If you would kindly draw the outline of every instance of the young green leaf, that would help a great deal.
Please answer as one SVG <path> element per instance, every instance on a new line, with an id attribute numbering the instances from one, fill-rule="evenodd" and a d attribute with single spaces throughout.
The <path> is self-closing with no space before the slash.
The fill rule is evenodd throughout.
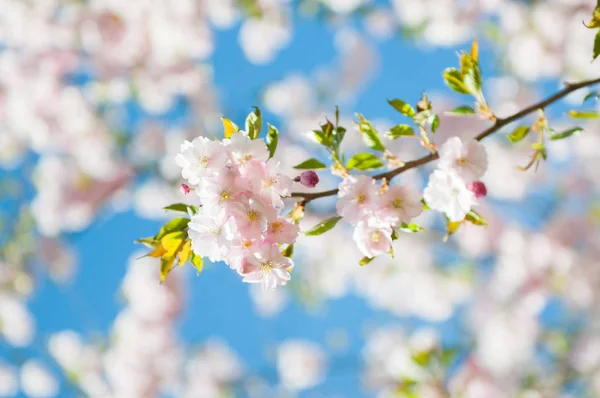
<path id="1" fill-rule="evenodd" d="M 448 68 L 444 70 L 443 75 L 445 82 L 450 88 L 456 92 L 463 94 L 471 94 L 471 92 L 468 88 L 463 81 L 463 77 L 460 71 L 456 68 Z"/>
<path id="2" fill-rule="evenodd" d="M 197 274 L 199 274 L 202 272 L 203 268 L 203 258 L 199 256 L 192 252 L 190 258 L 190 260 L 192 264 L 196 269 L 197 270 Z"/>
<path id="3" fill-rule="evenodd" d="M 188 209 L 188 205 L 187 205 L 183 203 L 177 203 L 175 204 L 174 204 L 164 207 L 164 210 L 167 210 L 181 212 L 187 213 Z"/>
<path id="4" fill-rule="evenodd" d="M 429 119 L 431 126 L 432 132 L 436 132 L 439 126 L 440 122 L 439 116 L 436 114 L 432 114 Z"/>
<path id="5" fill-rule="evenodd" d="M 360 153 L 353 156 L 348 162 L 347 166 L 348 170 L 355 169 L 361 170 L 361 171 L 377 169 L 383 167 L 384 165 L 379 159 L 376 155 L 368 153 Z"/>
<path id="6" fill-rule="evenodd" d="M 400 232 L 411 233 L 416 233 L 424 230 L 425 229 L 421 226 L 417 224 L 413 223 L 402 223 L 400 227 L 398 228 Z"/>
<path id="7" fill-rule="evenodd" d="M 359 118 L 358 126 L 362 136 L 364 143 L 371 149 L 384 152 L 385 148 L 380 139 L 377 132 L 373 126 L 369 121 L 365 119 L 363 115 L 357 113 L 357 117 Z"/>
<path id="8" fill-rule="evenodd" d="M 138 243 L 144 244 L 146 246 L 151 248 L 155 248 L 159 246 L 161 242 L 154 237 L 148 237 L 144 238 L 141 238 L 133 242 L 137 244 Z"/>
<path id="9" fill-rule="evenodd" d="M 261 112 L 259 108 L 255 106 L 254 111 L 248 114 L 245 124 L 247 133 L 249 138 L 254 139 L 258 138 L 260 134 L 262 127 L 262 119 Z"/>
<path id="10" fill-rule="evenodd" d="M 456 116 L 471 115 L 476 113 L 474 109 L 472 107 L 465 105 L 464 105 L 457 107 L 450 112 L 446 112 L 446 114 L 452 116 Z"/>
<path id="11" fill-rule="evenodd" d="M 311 158 L 293 167 L 296 169 L 308 169 L 312 170 L 323 169 L 327 168 L 327 166 L 321 162 L 316 159 L 312 158 Z"/>
<path id="12" fill-rule="evenodd" d="M 475 225 L 483 226 L 487 226 L 488 224 L 486 220 L 483 217 L 473 210 L 470 210 L 467 214 L 465 218 L 466 220 Z"/>
<path id="13" fill-rule="evenodd" d="M 564 131 L 559 133 L 554 134 L 549 137 L 550 140 L 558 140 L 563 139 L 569 137 L 578 132 L 583 131 L 583 128 L 579 127 L 575 127 Z"/>
<path id="14" fill-rule="evenodd" d="M 592 99 L 592 98 L 597 101 L 600 97 L 600 93 L 594 91 L 589 93 L 584 97 L 583 102 L 584 103 L 590 99 Z"/>
<path id="15" fill-rule="evenodd" d="M 600 117 L 598 116 L 600 115 L 596 112 L 592 111 L 581 111 L 571 110 L 567 113 L 573 118 L 584 119 L 592 119 Z"/>
<path id="16" fill-rule="evenodd" d="M 394 140 L 400 137 L 413 136 L 414 136 L 414 129 L 410 126 L 406 124 L 400 124 L 395 126 L 394 126 L 387 132 L 385 134 L 386 137 L 391 140 Z"/>
<path id="17" fill-rule="evenodd" d="M 293 255 L 294 250 L 294 246 L 293 244 L 289 244 L 282 252 L 282 255 L 285 257 L 291 258 Z"/>
<path id="18" fill-rule="evenodd" d="M 337 216 L 325 220 L 321 222 L 311 229 L 304 234 L 310 236 L 317 236 L 322 234 L 330 230 L 335 227 L 335 226 L 339 221 L 342 217 Z"/>
<path id="19" fill-rule="evenodd" d="M 530 127 L 528 126 L 518 126 L 508 137 L 508 139 L 513 143 L 519 142 L 520 141 L 526 137 L 530 131 Z"/>
<path id="20" fill-rule="evenodd" d="M 268 123 L 268 132 L 266 138 L 266 144 L 270 154 L 270 159 L 274 156 L 278 143 L 278 138 L 279 132 L 277 128 Z"/>
<path id="21" fill-rule="evenodd" d="M 599 30 L 595 37 L 594 45 L 593 50 L 593 60 L 595 60 L 599 55 L 600 57 L 600 30 Z"/>
<path id="22" fill-rule="evenodd" d="M 388 103 L 393 107 L 399 112 L 404 115 L 410 117 L 414 117 L 415 113 L 415 111 L 413 107 L 407 103 L 399 99 L 394 99 L 392 100 L 388 100 Z"/>
<path id="23" fill-rule="evenodd" d="M 158 234 L 157 233 L 156 239 L 160 240 L 166 235 L 170 233 L 175 232 L 182 231 L 187 228 L 190 219 L 186 218 L 176 218 L 171 220 L 163 226 Z"/>
<path id="24" fill-rule="evenodd" d="M 362 266 L 369 264 L 374 258 L 367 257 L 365 256 L 360 260 L 359 265 Z"/>

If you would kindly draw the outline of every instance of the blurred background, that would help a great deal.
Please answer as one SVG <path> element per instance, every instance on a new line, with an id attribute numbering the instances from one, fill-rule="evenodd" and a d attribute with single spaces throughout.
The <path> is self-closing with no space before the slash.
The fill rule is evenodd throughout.
<path id="1" fill-rule="evenodd" d="M 342 125 L 348 128 L 345 153 L 365 151 L 353 122 L 355 111 L 366 115 L 381 132 L 404 120 L 385 101 L 397 97 L 415 105 L 425 89 L 439 114 L 471 101 L 444 86 L 441 71 L 457 64 L 457 52 L 479 37 L 486 98 L 497 115 L 506 116 L 561 88 L 561 83 L 600 77 L 600 66 L 591 62 L 594 32 L 585 28 L 596 2 L 587 0 L 0 0 L 0 397 L 332 397 L 445 397 L 490 398 L 595 397 L 600 395 L 600 233 L 600 138 L 596 120 L 568 121 L 566 110 L 579 109 L 588 90 L 580 90 L 546 111 L 553 128 L 584 127 L 582 134 L 548 144 L 548 159 L 536 170 L 518 171 L 531 157 L 531 141 L 511 145 L 504 130 L 486 140 L 490 166 L 484 178 L 489 193 L 477 209 L 489 222 L 488 228 L 465 225 L 446 242 L 441 214 L 423 214 L 417 221 L 426 232 L 404 235 L 394 243 L 395 259 L 382 257 L 361 268 L 350 230 L 341 225 L 320 238 L 302 237 L 296 247 L 292 284 L 271 293 L 245 283 L 224 264 L 206 264 L 199 276 L 192 267 L 176 268 L 160 286 L 158 260 L 141 257 L 147 250 L 132 241 L 153 234 L 170 215 L 161 208 L 170 203 L 194 200 L 179 193 L 180 171 L 173 160 L 182 141 L 199 135 L 222 138 L 221 115 L 241 125 L 253 105 L 261 106 L 264 120 L 280 128 L 278 158 L 291 177 L 298 173 L 291 167 L 312 156 L 325 160 L 325 153 L 305 137 L 340 106 Z M 473 137 L 489 124 L 474 117 L 443 117 L 435 141 L 441 145 L 450 136 Z M 330 198 L 312 202 L 301 225 L 304 231 L 336 210 Z M 415 140 L 397 140 L 386 145 L 403 161 L 424 154 Z M 423 189 L 432 167 L 403 173 L 397 180 Z M 317 190 L 334 188 L 340 180 L 324 170 Z M 582 108 L 593 111 L 599 105 L 591 98 Z"/>

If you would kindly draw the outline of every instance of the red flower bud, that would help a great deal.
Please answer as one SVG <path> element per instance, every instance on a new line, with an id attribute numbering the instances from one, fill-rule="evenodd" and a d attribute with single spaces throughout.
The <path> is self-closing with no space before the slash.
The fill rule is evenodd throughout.
<path id="1" fill-rule="evenodd" d="M 319 182 L 319 178 L 315 171 L 309 170 L 304 172 L 299 176 L 297 176 L 294 180 L 295 182 L 299 182 L 303 185 L 307 187 L 311 188 L 315 187 L 318 183 Z"/>
<path id="2" fill-rule="evenodd" d="M 191 188 L 186 184 L 182 184 L 180 187 L 180 191 L 185 195 L 189 194 L 189 193 L 191 190 Z"/>
<path id="3" fill-rule="evenodd" d="M 480 181 L 475 181 L 468 184 L 467 188 L 474 194 L 476 198 L 485 197 L 487 194 L 487 189 L 484 183 Z"/>

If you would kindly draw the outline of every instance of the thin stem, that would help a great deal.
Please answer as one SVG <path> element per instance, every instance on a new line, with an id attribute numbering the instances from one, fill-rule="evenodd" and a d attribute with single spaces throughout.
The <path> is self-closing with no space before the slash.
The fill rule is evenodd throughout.
<path id="1" fill-rule="evenodd" d="M 518 112 L 506 118 L 497 118 L 494 124 L 477 135 L 475 139 L 480 141 L 499 130 L 508 124 L 540 109 L 543 109 L 573 92 L 585 87 L 600 83 L 600 78 L 576 83 L 566 83 L 564 88 L 553 95 Z M 402 166 L 397 168 L 374 176 L 376 180 L 383 179 L 390 180 L 396 176 L 408 170 L 421 166 L 439 158 L 438 152 L 434 152 L 417 159 L 407 162 Z M 315 199 L 336 195 L 339 189 L 333 189 L 331 190 L 313 193 L 297 192 L 292 192 L 291 197 L 303 198 L 302 202 L 305 204 Z"/>

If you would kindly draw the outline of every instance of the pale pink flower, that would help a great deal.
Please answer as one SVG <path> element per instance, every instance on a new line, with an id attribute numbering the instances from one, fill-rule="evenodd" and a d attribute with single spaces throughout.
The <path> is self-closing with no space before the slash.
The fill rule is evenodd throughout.
<path id="1" fill-rule="evenodd" d="M 248 188 L 248 181 L 242 177 L 236 169 L 232 167 L 226 167 L 213 180 L 208 180 L 196 191 L 202 200 L 203 204 L 209 207 L 223 208 L 229 211 L 233 207 L 237 206 Z"/>
<path id="2" fill-rule="evenodd" d="M 439 163 L 439 168 L 448 172 L 453 172 L 467 183 L 481 178 L 487 169 L 487 154 L 484 146 L 476 140 L 470 140 L 464 144 L 459 137 L 452 137 L 445 142 L 441 147 L 439 151 L 440 160 Z"/>
<path id="3" fill-rule="evenodd" d="M 463 181 L 457 175 L 441 170 L 435 170 L 430 176 L 428 184 L 424 191 L 424 199 L 429 207 L 444 213 L 451 221 L 456 222 L 462 221 L 470 210 L 472 206 L 476 204 L 475 195 L 468 189 Z"/>
<path id="4" fill-rule="evenodd" d="M 262 291 L 273 290 L 279 285 L 286 285 L 291 278 L 287 270 L 293 266 L 292 260 L 282 255 L 276 245 L 269 245 L 265 244 L 258 248 L 258 251 L 244 258 L 241 265 L 240 272 L 244 277 L 243 281 L 250 283 L 261 283 Z"/>
<path id="5" fill-rule="evenodd" d="M 269 158 L 269 152 L 263 140 L 262 139 L 254 140 L 250 139 L 244 132 L 239 132 L 233 134 L 229 140 L 225 145 L 230 152 L 232 161 L 238 165 L 243 167 L 249 164 L 253 160 L 266 162 Z"/>
<path id="6" fill-rule="evenodd" d="M 238 230 L 241 236 L 248 239 L 260 239 L 261 235 L 266 231 L 269 220 L 274 218 L 275 213 L 270 209 L 257 200 L 251 200 L 249 204 L 238 208 L 232 213 L 238 227 Z"/>
<path id="7" fill-rule="evenodd" d="M 370 212 L 372 207 L 377 203 L 377 196 L 378 188 L 373 178 L 363 175 L 358 176 L 350 176 L 340 183 L 338 195 L 339 199 L 336 205 L 337 213 L 354 226 Z"/>
<path id="8" fill-rule="evenodd" d="M 269 223 L 265 236 L 265 238 L 269 243 L 280 244 L 286 243 L 289 244 L 293 244 L 298 236 L 299 232 L 299 227 L 282 217 L 278 217 L 275 221 Z"/>
<path id="9" fill-rule="evenodd" d="M 202 257 L 207 257 L 214 262 L 223 260 L 228 253 L 230 245 L 236 231 L 236 227 L 231 218 L 229 218 L 224 210 L 214 213 L 212 209 L 208 209 L 203 207 L 200 212 L 192 216 L 189 226 L 189 234 L 192 244 L 192 249 L 194 253 Z"/>
<path id="10" fill-rule="evenodd" d="M 275 206 L 280 208 L 284 205 L 281 198 L 290 195 L 292 186 L 292 179 L 278 172 L 279 162 L 270 161 L 266 163 L 257 161 L 252 161 L 243 169 L 243 174 L 249 181 L 254 194 L 260 195 L 266 202 L 270 202 Z"/>
<path id="11" fill-rule="evenodd" d="M 367 257 L 371 258 L 390 252 L 392 243 L 392 229 L 389 225 L 380 223 L 374 218 L 366 222 L 362 222 L 358 224 L 354 231 L 353 237 L 360 251 Z"/>
<path id="12" fill-rule="evenodd" d="M 182 169 L 182 177 L 188 181 L 191 185 L 197 185 L 201 179 L 213 177 L 220 172 L 228 160 L 228 155 L 226 149 L 221 142 L 211 140 L 205 137 L 196 137 L 192 142 L 186 141 L 182 144 L 180 153 L 176 156 L 175 161 Z"/>
<path id="13" fill-rule="evenodd" d="M 398 227 L 403 223 L 408 223 L 413 218 L 419 215 L 422 210 L 421 198 L 419 193 L 404 186 L 396 185 L 391 185 L 388 189 L 380 198 L 380 208 L 377 212 L 377 217 L 388 222 L 394 227 Z"/>

